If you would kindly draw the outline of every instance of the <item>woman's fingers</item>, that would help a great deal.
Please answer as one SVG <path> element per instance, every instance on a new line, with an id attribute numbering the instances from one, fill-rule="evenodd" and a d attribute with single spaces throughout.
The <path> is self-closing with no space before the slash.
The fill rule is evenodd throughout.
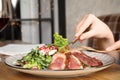
<path id="1" fill-rule="evenodd" d="M 95 32 L 93 30 L 89 30 L 91 31 L 86 32 L 81 35 L 80 40 L 85 40 L 90 38 L 94 36 L 95 36 Z"/>
<path id="2" fill-rule="evenodd" d="M 91 15 L 87 15 L 89 16 L 86 16 L 82 22 L 77 26 L 77 34 L 76 32 L 75 37 L 79 37 L 87 28 L 89 28 L 92 23 L 93 17 Z"/>
<path id="3" fill-rule="evenodd" d="M 87 17 L 87 15 L 83 17 L 83 18 L 79 23 L 76 28 L 76 33 L 78 33 L 81 26 L 83 24 Z"/>

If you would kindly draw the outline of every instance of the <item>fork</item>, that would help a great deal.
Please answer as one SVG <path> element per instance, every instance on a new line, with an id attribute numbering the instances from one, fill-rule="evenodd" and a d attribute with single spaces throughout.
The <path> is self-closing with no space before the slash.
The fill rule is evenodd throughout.
<path id="1" fill-rule="evenodd" d="M 74 38 L 73 41 L 69 42 L 69 46 L 71 44 L 74 44 L 78 39 L 79 38 Z"/>
<path id="2" fill-rule="evenodd" d="M 77 49 L 80 50 L 87 50 L 95 52 L 104 53 L 108 53 L 108 51 L 104 50 L 100 50 L 92 48 L 93 47 L 85 46 L 81 46 Z M 78 39 L 79 38 L 74 38 L 74 40 L 73 41 L 69 43 L 69 45 L 72 44 L 74 44 Z M 109 51 L 112 52 L 120 52 L 120 49 L 116 49 L 118 50 Z"/>

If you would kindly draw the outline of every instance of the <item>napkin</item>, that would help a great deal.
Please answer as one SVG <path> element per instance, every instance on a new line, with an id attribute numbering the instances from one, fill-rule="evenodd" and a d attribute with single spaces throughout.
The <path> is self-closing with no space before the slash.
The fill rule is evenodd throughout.
<path id="1" fill-rule="evenodd" d="M 31 50 L 36 48 L 37 46 L 41 46 L 45 44 L 9 44 L 1 47 L 0 48 L 0 54 L 11 55 L 21 54 L 30 52 Z"/>

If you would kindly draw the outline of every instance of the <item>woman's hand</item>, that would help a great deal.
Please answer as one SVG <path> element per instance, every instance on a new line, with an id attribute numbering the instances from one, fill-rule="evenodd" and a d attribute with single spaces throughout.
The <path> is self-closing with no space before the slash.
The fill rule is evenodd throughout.
<path id="1" fill-rule="evenodd" d="M 107 48 L 106 49 L 108 52 L 111 51 L 118 49 L 120 49 L 120 41 L 115 42 L 114 44 Z"/>
<path id="2" fill-rule="evenodd" d="M 82 41 L 93 37 L 97 39 L 98 41 L 96 42 L 99 42 L 98 46 L 102 48 L 100 49 L 105 49 L 106 48 L 112 44 L 114 43 L 114 38 L 112 33 L 108 26 L 103 22 L 97 18 L 97 17 L 92 14 L 89 14 L 85 16 L 81 21 L 81 23 L 80 21 L 76 28 L 76 32 L 75 37 L 78 38 L 79 41 Z"/>

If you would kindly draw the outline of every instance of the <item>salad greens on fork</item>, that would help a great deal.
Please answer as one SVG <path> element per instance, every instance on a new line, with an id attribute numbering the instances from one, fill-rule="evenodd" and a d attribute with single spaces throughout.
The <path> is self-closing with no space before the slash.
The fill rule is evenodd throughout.
<path id="1" fill-rule="evenodd" d="M 58 47 L 58 51 L 60 52 L 64 52 L 68 51 L 68 48 L 69 42 L 67 38 L 63 38 L 62 36 L 57 33 L 55 33 L 54 36 L 54 44 L 52 44 Z"/>

